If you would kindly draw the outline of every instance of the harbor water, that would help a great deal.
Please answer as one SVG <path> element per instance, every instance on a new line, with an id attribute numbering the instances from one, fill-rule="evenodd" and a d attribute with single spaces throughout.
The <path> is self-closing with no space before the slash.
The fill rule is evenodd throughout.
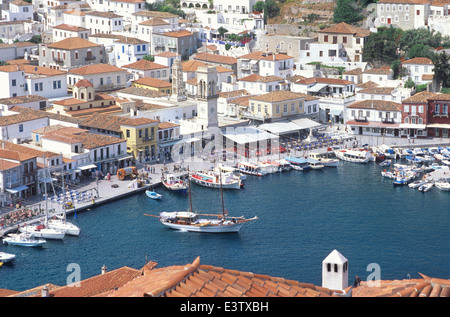
<path id="1" fill-rule="evenodd" d="M 148 259 L 158 263 L 158 267 L 191 263 L 198 255 L 202 264 L 257 273 L 321 285 L 322 260 L 335 248 L 349 260 L 349 285 L 355 276 L 365 281 L 372 272 L 368 267 L 372 262 L 380 266 L 380 278 L 384 280 L 418 278 L 419 272 L 432 277 L 449 279 L 450 245 L 447 241 L 450 235 L 450 193 L 435 188 L 425 193 L 403 186 L 392 186 L 392 180 L 381 176 L 381 167 L 374 163 L 360 164 L 341 161 L 339 167 L 304 172 L 298 171 L 270 174 L 263 177 L 247 176 L 243 190 L 224 190 L 225 208 L 231 216 L 259 216 L 258 220 L 243 227 L 239 233 L 213 234 L 175 231 L 164 226 L 157 219 L 143 214 L 157 215 L 160 211 L 186 210 L 189 206 L 189 196 L 169 192 L 161 187 L 155 190 L 163 195 L 162 201 L 151 200 L 141 193 L 78 213 L 76 219 L 69 217 L 83 229 L 79 237 L 66 236 L 62 241 L 48 241 L 44 247 L 34 249 L 1 244 L 0 251 L 16 254 L 16 260 L 0 267 L 0 288 L 22 291 L 47 283 L 66 285 L 74 264 L 79 267 L 82 280 L 100 274 L 103 265 L 112 270 L 125 266 L 140 269 Z M 220 191 L 192 184 L 193 208 L 200 213 L 222 213 Z"/>

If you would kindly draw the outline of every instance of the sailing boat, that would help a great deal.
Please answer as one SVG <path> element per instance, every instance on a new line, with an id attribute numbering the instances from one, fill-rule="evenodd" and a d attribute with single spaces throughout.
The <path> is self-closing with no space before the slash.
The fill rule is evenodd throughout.
<path id="1" fill-rule="evenodd" d="M 46 212 L 44 224 L 30 225 L 25 225 L 19 228 L 19 231 L 23 233 L 27 233 L 37 238 L 52 239 L 61 240 L 65 237 L 65 233 L 59 230 L 53 229 L 54 228 L 49 228 L 48 223 L 48 217 L 47 198 L 45 201 L 46 206 L 45 209 Z M 45 169 L 45 153 L 44 156 L 44 176 L 46 176 Z M 45 183 L 45 197 L 47 197 L 47 187 Z"/>
<path id="2" fill-rule="evenodd" d="M 80 232 L 80 228 L 66 219 L 66 205 L 64 201 L 63 202 L 63 211 L 62 215 L 58 216 L 55 217 L 57 218 L 52 219 L 48 219 L 47 224 L 49 228 L 64 232 L 64 233 L 68 235 L 79 236 Z M 63 191 L 64 189 L 64 169 L 63 167 L 62 175 L 62 179 Z M 64 198 L 65 196 L 65 192 L 63 196 Z"/>
<path id="3" fill-rule="evenodd" d="M 192 204 L 191 190 L 190 181 L 189 182 L 189 192 L 190 210 L 186 211 L 165 212 L 161 212 L 159 216 L 156 216 L 145 214 L 147 216 L 151 216 L 159 218 L 160 222 L 164 225 L 170 228 L 184 231 L 212 233 L 222 233 L 239 232 L 243 225 L 254 220 L 258 219 L 258 217 L 247 219 L 242 216 L 240 217 L 229 217 L 227 212 L 224 207 L 223 193 L 223 189 L 221 185 L 222 210 L 222 214 L 199 214 L 193 211 Z"/>

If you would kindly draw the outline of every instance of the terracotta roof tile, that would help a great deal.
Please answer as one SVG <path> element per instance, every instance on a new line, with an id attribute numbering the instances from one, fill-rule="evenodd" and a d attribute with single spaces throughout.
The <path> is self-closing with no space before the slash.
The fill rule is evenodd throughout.
<path id="1" fill-rule="evenodd" d="M 72 74 L 83 75 L 98 74 L 102 73 L 117 72 L 125 72 L 127 71 L 114 65 L 106 64 L 91 64 L 93 65 L 88 65 L 73 69 L 68 72 Z"/>
<path id="2" fill-rule="evenodd" d="M 229 56 L 225 56 L 216 54 L 204 53 L 199 53 L 192 58 L 195 60 L 199 60 L 205 62 L 217 63 L 233 65 L 233 64 L 237 64 L 237 58 Z"/>
<path id="3" fill-rule="evenodd" d="M 133 81 L 134 84 L 137 84 L 151 87 L 160 88 L 168 88 L 172 87 L 172 84 L 170 82 L 163 80 L 155 78 L 149 77 L 143 77 Z"/>
<path id="4" fill-rule="evenodd" d="M 72 38 L 67 38 L 57 42 L 47 45 L 47 47 L 52 48 L 54 48 L 66 50 L 71 50 L 84 48 L 95 47 L 99 46 L 101 45 L 76 37 L 70 37 Z"/>
<path id="5" fill-rule="evenodd" d="M 153 62 L 143 59 L 139 60 L 139 61 L 122 66 L 122 68 L 126 68 L 142 70 L 150 70 L 159 69 L 168 68 L 168 66 L 163 65 Z"/>
<path id="6" fill-rule="evenodd" d="M 348 108 L 367 109 L 372 109 L 382 111 L 401 111 L 402 107 L 403 106 L 399 103 L 394 102 L 390 101 L 381 100 L 377 100 L 367 99 L 369 100 L 364 100 L 355 102 L 347 106 Z"/>
<path id="7" fill-rule="evenodd" d="M 278 60 L 293 59 L 294 57 L 281 53 L 273 53 L 261 51 L 256 51 L 251 53 L 243 55 L 238 57 L 240 59 L 264 60 L 270 60 L 270 61 L 274 60 Z"/>
<path id="8" fill-rule="evenodd" d="M 158 33 L 158 35 L 160 35 L 164 36 L 177 38 L 189 36 L 193 36 L 195 34 L 185 30 L 181 30 L 177 31 L 171 31 L 163 33 Z"/>
<path id="9" fill-rule="evenodd" d="M 370 35 L 370 31 L 350 25 L 344 22 L 340 22 L 342 23 L 337 24 L 325 29 L 317 31 L 323 33 L 331 33 L 348 34 L 352 34 L 356 36 L 357 37 L 366 37 Z"/>
<path id="10" fill-rule="evenodd" d="M 431 59 L 423 57 L 417 57 L 401 62 L 404 64 L 428 64 L 432 65 L 433 63 Z"/>

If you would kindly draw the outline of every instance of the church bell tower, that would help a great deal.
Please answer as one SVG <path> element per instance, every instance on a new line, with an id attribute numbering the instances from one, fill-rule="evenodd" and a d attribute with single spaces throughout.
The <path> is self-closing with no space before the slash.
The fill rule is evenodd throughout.
<path id="1" fill-rule="evenodd" d="M 217 92 L 217 69 L 213 66 L 202 66 L 197 68 L 197 94 L 196 98 L 197 102 L 197 110 L 198 114 L 197 116 L 198 120 L 204 121 L 207 128 L 218 127 L 217 106 L 218 93 Z"/>

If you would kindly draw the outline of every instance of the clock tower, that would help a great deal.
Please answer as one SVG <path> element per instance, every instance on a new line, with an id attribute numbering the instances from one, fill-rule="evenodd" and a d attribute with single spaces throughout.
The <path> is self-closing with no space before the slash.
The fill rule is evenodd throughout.
<path id="1" fill-rule="evenodd" d="M 202 66 L 197 68 L 197 94 L 196 98 L 197 104 L 197 115 L 198 121 L 204 122 L 204 127 L 209 128 L 218 127 L 217 106 L 218 93 L 217 92 L 217 81 L 218 81 L 216 68 L 213 66 Z"/>

